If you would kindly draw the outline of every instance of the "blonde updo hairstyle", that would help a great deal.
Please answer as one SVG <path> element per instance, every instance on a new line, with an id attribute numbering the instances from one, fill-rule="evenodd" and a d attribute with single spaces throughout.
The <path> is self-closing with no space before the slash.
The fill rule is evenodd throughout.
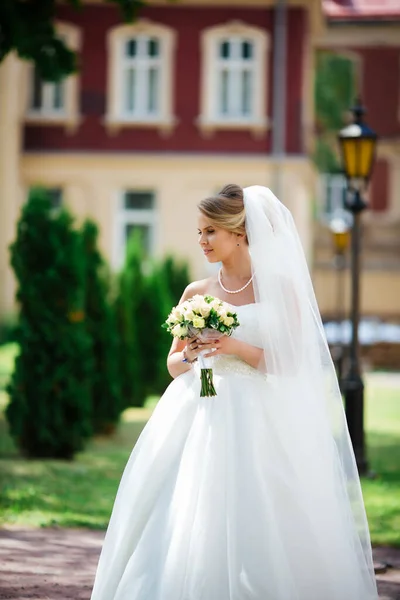
<path id="1" fill-rule="evenodd" d="M 239 186 L 235 184 L 228 184 L 215 196 L 208 197 L 200 201 L 198 205 L 200 212 L 210 220 L 216 226 L 235 234 L 239 234 L 244 235 L 244 240 L 248 243 L 246 235 L 245 220 L 245 213 L 243 195 L 243 189 Z"/>

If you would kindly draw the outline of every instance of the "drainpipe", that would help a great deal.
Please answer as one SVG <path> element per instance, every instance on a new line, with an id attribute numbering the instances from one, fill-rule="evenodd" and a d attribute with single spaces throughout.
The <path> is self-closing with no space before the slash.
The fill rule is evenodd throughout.
<path id="1" fill-rule="evenodd" d="M 283 173 L 282 164 L 285 158 L 286 134 L 286 84 L 287 70 L 286 65 L 287 43 L 287 11 L 286 0 L 276 0 L 274 12 L 273 55 L 273 107 L 272 130 L 272 158 L 274 166 L 273 185 L 273 191 L 280 199 L 283 194 Z"/>

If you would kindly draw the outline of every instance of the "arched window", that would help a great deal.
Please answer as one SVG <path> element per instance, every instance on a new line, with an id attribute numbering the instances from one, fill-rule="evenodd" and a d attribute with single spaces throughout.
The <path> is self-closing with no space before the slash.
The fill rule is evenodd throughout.
<path id="1" fill-rule="evenodd" d="M 141 21 L 133 25 L 123 26 L 113 29 L 109 35 L 109 59 L 108 106 L 106 122 L 110 127 L 117 128 L 124 126 L 154 126 L 169 130 L 174 124 L 174 118 L 172 113 L 173 97 L 173 53 L 175 33 L 168 27 L 151 23 L 147 21 Z"/>
<path id="2" fill-rule="evenodd" d="M 203 64 L 201 98 L 201 113 L 198 120 L 199 127 L 206 132 L 216 129 L 248 129 L 262 134 L 268 127 L 267 86 L 268 80 L 268 58 L 269 38 L 267 32 L 259 28 L 248 26 L 241 22 L 234 21 L 223 26 L 212 27 L 204 31 L 202 38 L 202 52 Z"/>
<path id="3" fill-rule="evenodd" d="M 255 107 L 253 101 L 256 70 L 255 51 L 255 45 L 251 40 L 238 37 L 230 37 L 220 41 L 217 45 L 216 78 L 218 85 L 218 91 L 215 99 L 216 105 L 216 114 L 219 118 L 236 120 L 252 119 Z"/>
<path id="4" fill-rule="evenodd" d="M 42 80 L 35 65 L 31 64 L 28 69 L 28 77 L 26 111 L 26 121 L 47 125 L 58 124 L 65 124 L 68 130 L 75 130 L 79 123 L 79 80 L 78 75 L 74 74 L 56 83 L 48 82 Z M 60 21 L 56 26 L 57 33 L 72 50 L 79 51 L 81 42 L 80 30 L 75 26 Z"/>

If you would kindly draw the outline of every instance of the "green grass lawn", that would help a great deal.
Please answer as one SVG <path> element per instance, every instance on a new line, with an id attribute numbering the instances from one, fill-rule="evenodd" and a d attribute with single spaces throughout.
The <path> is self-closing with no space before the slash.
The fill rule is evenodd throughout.
<path id="1" fill-rule="evenodd" d="M 7 399 L 5 393 L 0 391 L 0 524 L 16 524 L 22 526 L 80 526 L 96 528 L 105 528 L 107 524 L 120 478 L 130 452 L 149 416 L 157 399 L 149 399 L 146 409 L 130 409 L 125 411 L 121 425 L 114 436 L 93 439 L 83 453 L 78 454 L 74 461 L 28 460 L 20 458 L 8 434 L 3 412 Z M 388 544 L 400 547 L 400 384 L 383 381 L 373 376 L 366 376 L 366 424 L 368 455 L 371 469 L 377 473 L 375 479 L 363 479 L 362 484 L 373 544 Z M 0 374 L 4 362 L 0 352 Z M 8 348 L 8 360 L 12 351 Z"/>

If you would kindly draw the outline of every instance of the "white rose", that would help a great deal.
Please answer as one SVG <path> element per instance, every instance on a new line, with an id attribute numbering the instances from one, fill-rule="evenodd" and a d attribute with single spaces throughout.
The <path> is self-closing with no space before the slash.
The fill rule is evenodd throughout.
<path id="1" fill-rule="evenodd" d="M 186 326 L 179 324 L 178 324 L 173 327 L 171 332 L 174 337 L 180 337 L 178 338 L 186 337 L 188 332 L 188 328 Z"/>
<path id="2" fill-rule="evenodd" d="M 225 308 L 221 307 L 219 307 L 221 308 L 217 311 L 218 315 L 223 322 L 228 316 L 228 312 Z"/>
<path id="3" fill-rule="evenodd" d="M 198 310 L 202 316 L 203 317 L 208 317 L 210 313 L 211 309 L 211 305 L 205 302 L 199 307 L 199 309 Z"/>
<path id="4" fill-rule="evenodd" d="M 221 303 L 218 299 L 214 299 L 210 304 L 209 306 L 218 312 Z"/>
<path id="5" fill-rule="evenodd" d="M 223 319 L 224 325 L 225 325 L 229 327 L 230 326 L 234 323 L 234 318 L 229 316 Z"/>
<path id="6" fill-rule="evenodd" d="M 193 326 L 200 329 L 205 327 L 205 322 L 204 318 L 200 317 L 195 317 L 193 320 Z"/>
<path id="7" fill-rule="evenodd" d="M 187 321 L 192 321 L 195 316 L 192 309 L 190 308 L 187 310 L 185 310 L 184 315 L 184 319 Z"/>

